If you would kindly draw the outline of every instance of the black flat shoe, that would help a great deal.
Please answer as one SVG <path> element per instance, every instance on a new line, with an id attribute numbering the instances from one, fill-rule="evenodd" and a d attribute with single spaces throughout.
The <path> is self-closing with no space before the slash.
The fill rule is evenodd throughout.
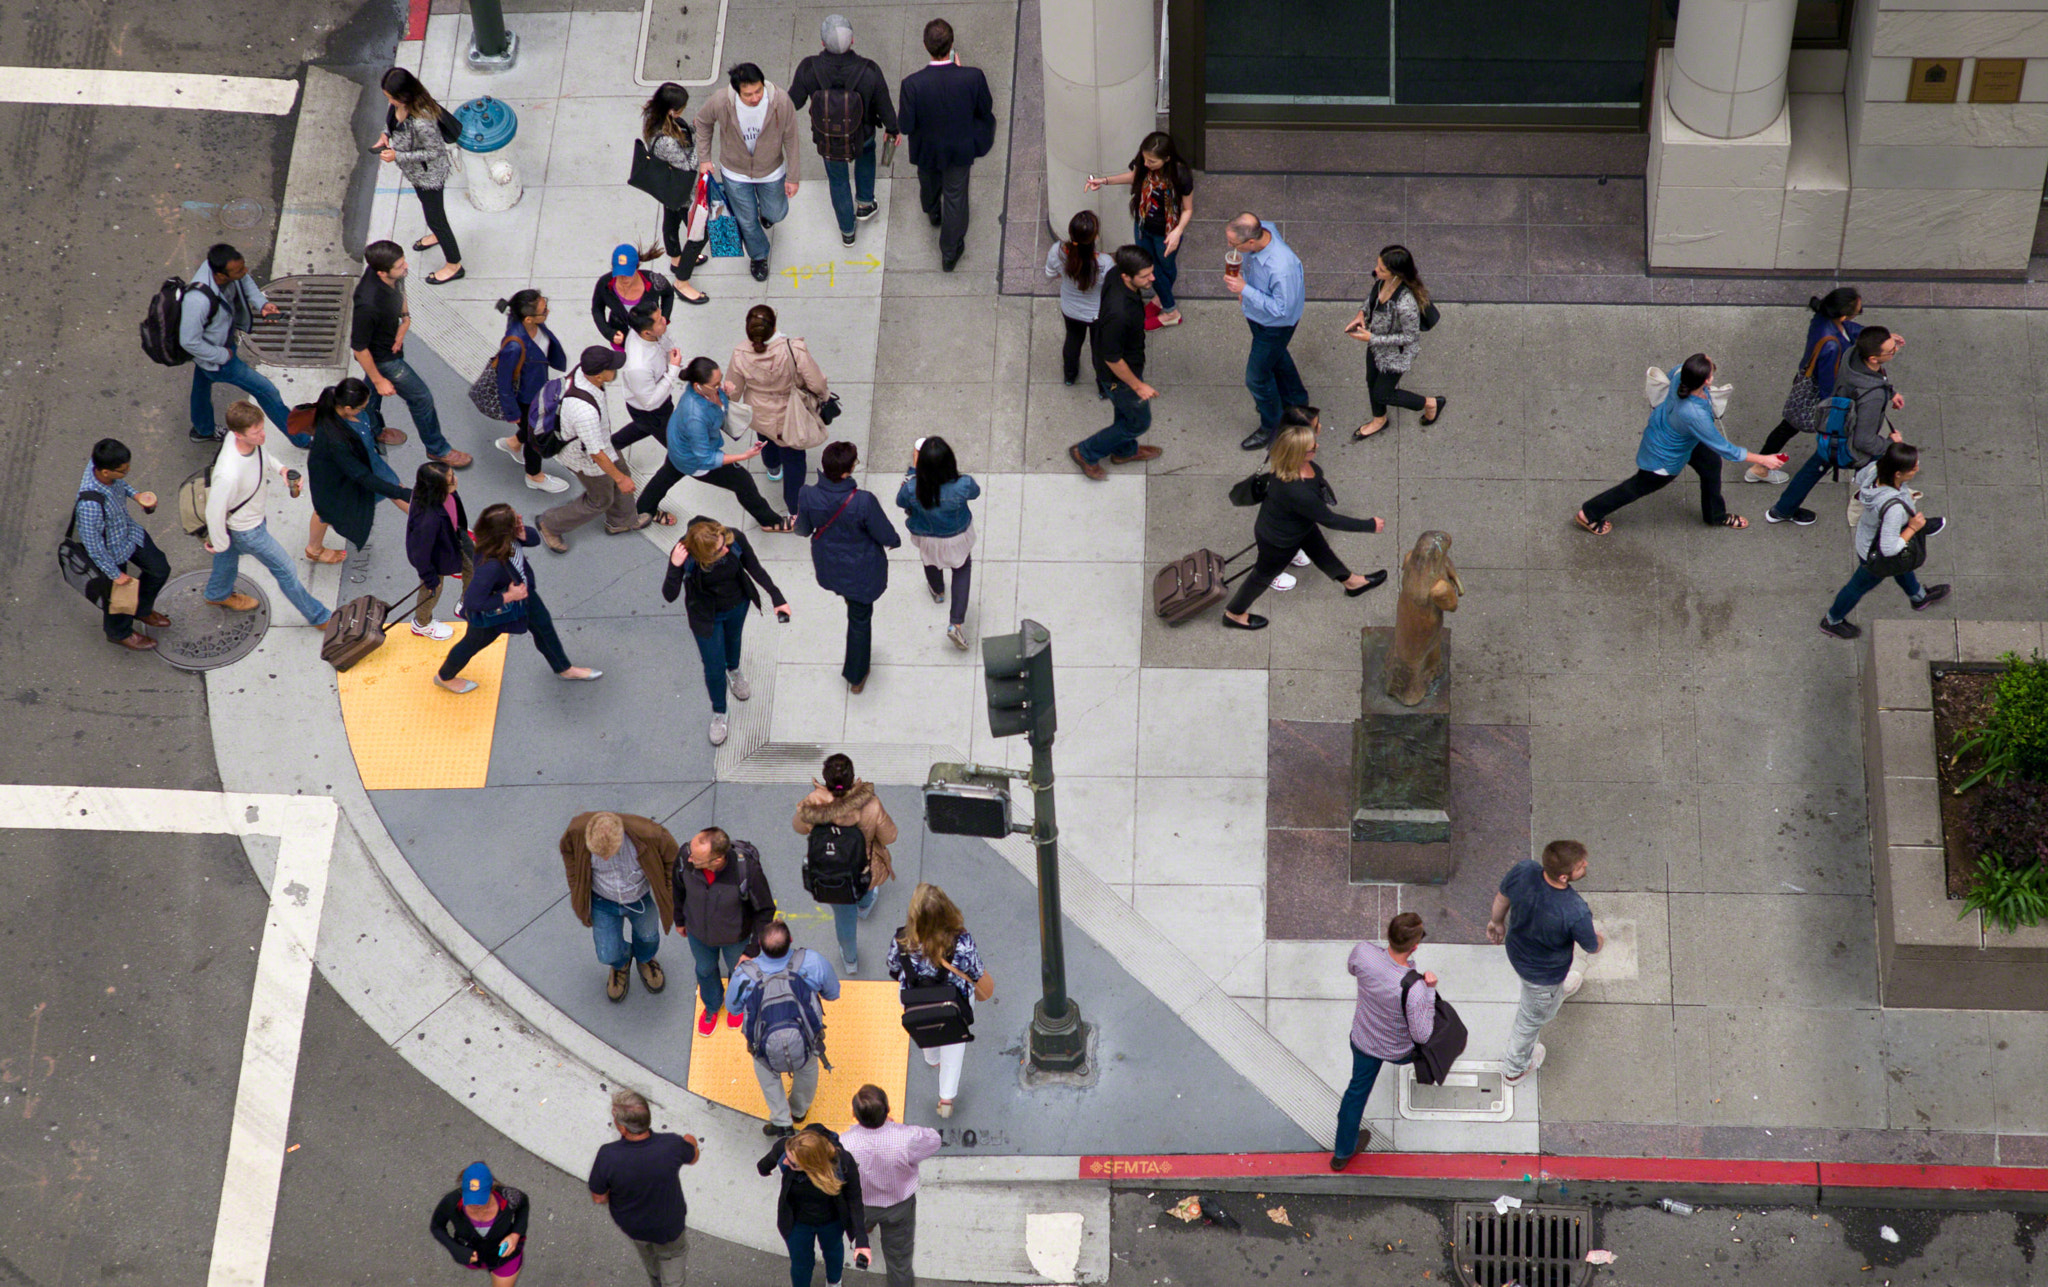
<path id="1" fill-rule="evenodd" d="M 416 252 L 424 251 L 435 247 L 439 243 L 436 241 L 430 241 L 424 237 L 412 243 L 411 249 Z"/>
<path id="2" fill-rule="evenodd" d="M 1426 427 L 1434 424 L 1440 419 L 1447 406 L 1448 398 L 1444 395 L 1434 395 L 1437 406 L 1436 412 L 1431 416 L 1419 419 L 1419 424 Z"/>
<path id="3" fill-rule="evenodd" d="M 1343 592 L 1349 597 L 1357 597 L 1383 584 L 1388 578 L 1388 573 L 1386 569 L 1380 569 L 1368 575 L 1364 584 L 1356 588 L 1346 588 Z"/>
<path id="4" fill-rule="evenodd" d="M 686 305 L 697 306 L 707 304 L 711 298 L 708 293 L 702 292 L 695 298 L 685 296 L 678 292 L 677 297 Z"/>
<path id="5" fill-rule="evenodd" d="M 1228 628 L 1243 630 L 1258 630 L 1266 628 L 1269 624 L 1269 620 L 1257 614 L 1248 614 L 1246 622 L 1241 623 L 1226 614 L 1222 618 L 1223 625 Z"/>
<path id="6" fill-rule="evenodd" d="M 446 277 L 439 277 L 429 274 L 425 279 L 428 284 L 437 286 L 451 283 L 463 279 L 466 275 L 466 269 L 458 267 L 454 273 Z"/>

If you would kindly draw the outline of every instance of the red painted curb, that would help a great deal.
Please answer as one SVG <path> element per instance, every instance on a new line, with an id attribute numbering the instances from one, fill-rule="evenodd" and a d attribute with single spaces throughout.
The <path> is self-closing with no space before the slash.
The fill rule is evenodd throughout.
<path id="1" fill-rule="evenodd" d="M 426 33 L 431 0 L 409 0 L 407 24 L 404 39 L 409 40 L 423 40 Z"/>
<path id="2" fill-rule="evenodd" d="M 1821 1163 L 1817 1165 L 1823 1186 L 1850 1188 L 1896 1188 L 1953 1191 L 2048 1191 L 2048 1168 L 1904 1164 Z"/>

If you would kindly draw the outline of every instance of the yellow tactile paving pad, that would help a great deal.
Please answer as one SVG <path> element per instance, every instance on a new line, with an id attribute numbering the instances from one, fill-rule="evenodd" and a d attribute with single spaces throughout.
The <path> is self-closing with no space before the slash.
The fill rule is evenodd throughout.
<path id="1" fill-rule="evenodd" d="M 403 617 L 394 622 L 381 649 L 337 677 L 343 721 L 363 784 L 367 790 L 481 788 L 486 784 L 507 642 L 503 636 L 477 655 L 466 667 L 462 676 L 477 681 L 477 690 L 460 696 L 435 686 L 431 679 L 462 632 L 442 643 L 413 634 Z"/>
<path id="2" fill-rule="evenodd" d="M 842 981 L 840 999 L 823 1003 L 826 1056 L 834 1067 L 821 1073 L 818 1092 L 806 1121 L 820 1123 L 836 1131 L 852 1125 L 851 1097 L 863 1084 L 874 1084 L 887 1093 L 900 1118 L 904 1101 L 910 1039 L 902 1026 L 898 984 L 894 982 Z M 693 1031 L 687 1088 L 690 1092 L 765 1121 L 769 1115 L 743 1035 L 720 1019 L 711 1037 Z"/>

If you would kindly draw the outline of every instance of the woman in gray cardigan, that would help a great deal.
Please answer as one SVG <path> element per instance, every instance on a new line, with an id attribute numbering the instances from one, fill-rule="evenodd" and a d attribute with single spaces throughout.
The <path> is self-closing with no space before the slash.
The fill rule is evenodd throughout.
<path id="1" fill-rule="evenodd" d="M 1379 285 L 1346 328 L 1346 334 L 1368 346 L 1368 384 L 1373 418 L 1354 433 L 1353 442 L 1373 436 L 1387 426 L 1390 404 L 1425 413 L 1419 422 L 1426 427 L 1436 421 L 1448 399 L 1443 396 L 1424 397 L 1398 388 L 1401 378 L 1410 369 L 1419 347 L 1422 309 L 1428 306 L 1429 296 L 1407 248 L 1391 244 L 1381 251 L 1372 271 Z"/>
<path id="2" fill-rule="evenodd" d="M 412 250 L 421 251 L 437 246 L 442 249 L 446 262 L 442 270 L 424 277 L 429 284 L 443 284 L 465 277 L 457 242 L 446 216 L 444 188 L 453 170 L 448 148 L 460 135 L 460 128 L 409 70 L 393 67 L 382 77 L 381 86 L 389 103 L 386 130 L 378 142 L 380 159 L 396 164 L 419 198 L 430 235 L 413 242 Z"/>

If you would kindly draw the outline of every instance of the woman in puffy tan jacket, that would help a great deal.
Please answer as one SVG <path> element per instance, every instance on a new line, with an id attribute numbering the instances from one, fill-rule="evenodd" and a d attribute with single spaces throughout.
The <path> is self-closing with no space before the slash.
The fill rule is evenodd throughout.
<path id="1" fill-rule="evenodd" d="M 752 307 L 745 317 L 746 342 L 736 346 L 725 372 L 737 398 L 752 408 L 752 428 L 764 445 L 760 456 L 771 481 L 781 481 L 787 510 L 796 511 L 799 492 L 807 480 L 807 451 L 823 446 L 830 435 L 815 408 L 830 395 L 826 378 L 802 338 L 780 334 L 776 312 L 765 304 Z"/>
<path id="2" fill-rule="evenodd" d="M 899 831 L 871 784 L 857 779 L 850 757 L 835 753 L 824 760 L 822 780 L 799 806 L 792 822 L 797 834 L 809 837 L 816 827 L 831 825 L 856 828 L 864 839 L 869 868 L 857 903 L 830 905 L 846 974 L 858 974 L 857 922 L 871 918 L 880 886 L 894 877 L 887 846 L 895 842 Z"/>

